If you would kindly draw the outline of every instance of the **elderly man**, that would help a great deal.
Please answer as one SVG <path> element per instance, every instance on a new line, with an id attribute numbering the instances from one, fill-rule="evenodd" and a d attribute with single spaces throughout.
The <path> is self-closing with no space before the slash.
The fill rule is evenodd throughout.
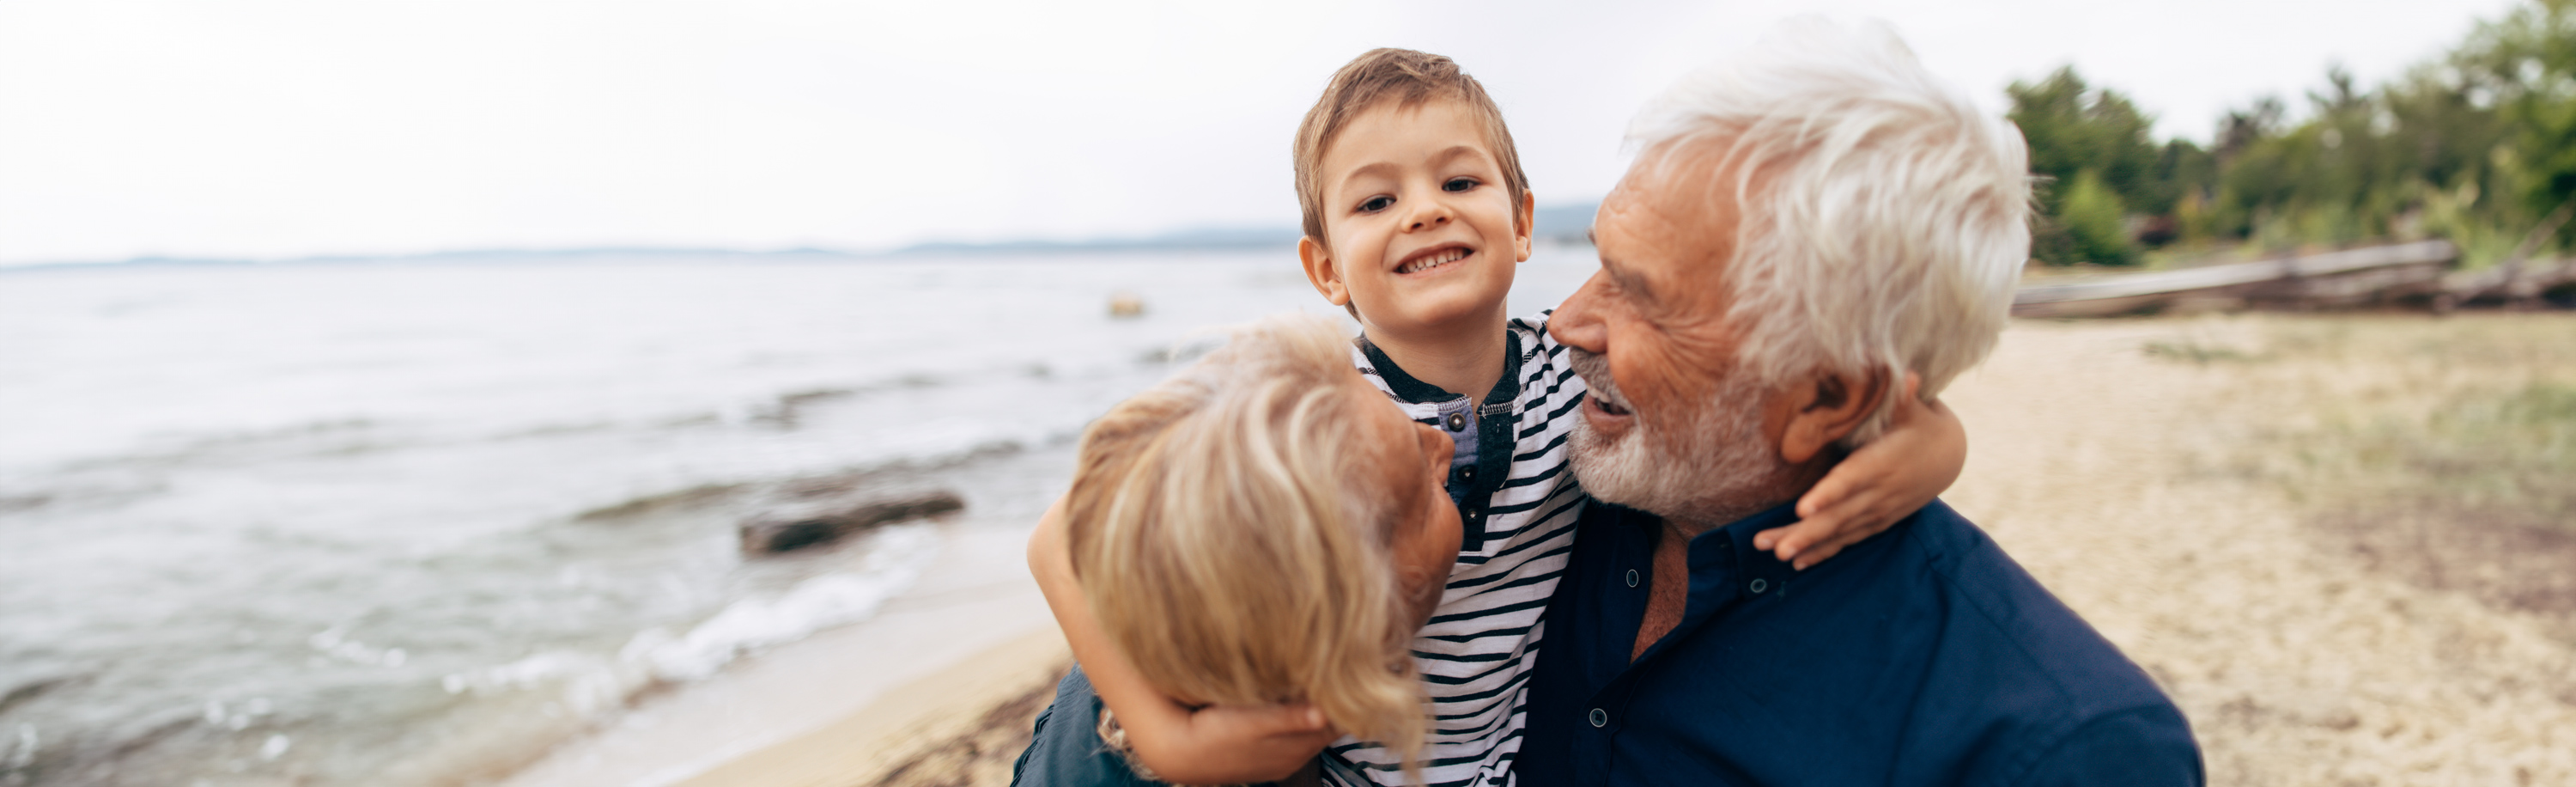
<path id="1" fill-rule="evenodd" d="M 1939 502 L 1804 573 L 1756 548 L 1752 535 L 1795 519 L 1789 505 L 1852 448 L 1878 434 L 1908 371 L 1928 397 L 1992 349 L 2028 248 L 2026 155 L 2018 133 L 1931 78 L 1893 35 L 1808 24 L 1680 84 L 1646 110 L 1631 131 L 1642 153 L 1595 221 L 1602 269 L 1556 313 L 1550 327 L 1592 389 L 1574 438 L 1573 469 L 1597 505 L 1581 526 L 1569 570 L 1546 614 L 1545 644 L 1533 682 L 1518 781 L 1530 785 L 1673 784 L 2198 785 L 2202 765 L 2186 720 L 2150 679 L 1960 515 Z"/>

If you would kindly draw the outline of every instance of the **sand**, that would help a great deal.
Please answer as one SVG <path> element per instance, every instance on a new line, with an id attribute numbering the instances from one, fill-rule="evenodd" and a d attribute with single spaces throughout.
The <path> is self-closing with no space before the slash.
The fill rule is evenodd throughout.
<path id="1" fill-rule="evenodd" d="M 1946 396 L 1970 427 L 1973 459 L 1948 499 L 2153 675 L 2190 717 L 2204 748 L 2211 783 L 2237 785 L 2576 784 L 2576 648 L 2549 617 L 2486 605 L 2466 593 L 2433 591 L 2378 570 L 2321 534 L 2311 521 L 2340 490 L 2294 487 L 2240 468 L 2243 453 L 2269 447 L 2265 434 L 2313 418 L 2332 401 L 2409 370 L 2294 359 L 2272 364 L 2191 363 L 2145 352 L 2154 344 L 2261 348 L 2284 327 L 2323 320 L 2430 322 L 2427 317 L 2392 315 L 2330 318 L 2269 316 L 2087 323 L 2017 322 L 1995 358 Z M 2515 320 L 2576 341 L 2576 322 L 2563 315 L 2467 318 Z"/>
<path id="2" fill-rule="evenodd" d="M 2274 450 L 2279 431 L 2315 420 L 2324 407 L 2411 369 L 2354 366 L 2332 358 L 2238 365 L 2177 358 L 2171 347 L 2236 348 L 2252 356 L 2301 321 L 2360 320 L 2401 336 L 2414 316 L 2316 317 L 2248 316 L 2085 322 L 2017 321 L 1994 358 L 1944 396 L 1967 422 L 1974 443 L 1967 472 L 1946 499 L 1981 525 L 2040 579 L 2149 671 L 2188 713 L 2204 748 L 2211 783 L 2230 785 L 2576 785 L 2576 640 L 2565 616 L 2483 601 L 2474 592 L 2436 588 L 2378 565 L 2317 524 L 2324 508 L 2350 492 L 2248 468 L 2247 453 Z M 834 717 L 709 762 L 683 779 L 586 781 L 581 784 L 826 785 L 1001 785 L 1061 659 L 1059 641 L 1047 639 L 1035 592 L 1022 585 L 972 610 L 960 605 L 940 615 L 1006 614 L 1021 631 L 970 652 L 917 653 L 924 667 L 909 683 L 809 701 L 844 708 Z M 2576 320 L 2563 315 L 2490 316 L 2507 330 L 2552 332 L 2576 341 Z"/>

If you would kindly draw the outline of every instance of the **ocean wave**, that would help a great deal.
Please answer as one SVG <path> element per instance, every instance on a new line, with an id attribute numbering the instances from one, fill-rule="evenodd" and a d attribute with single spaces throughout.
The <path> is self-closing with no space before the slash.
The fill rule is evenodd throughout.
<path id="1" fill-rule="evenodd" d="M 1020 453 L 1035 447 L 1059 445 L 1079 438 L 1079 428 L 1062 428 L 1015 435 L 996 435 L 985 429 L 957 429 L 930 436 L 887 458 L 849 464 L 826 472 L 807 472 L 790 476 L 754 475 L 703 480 L 683 486 L 661 488 L 584 508 L 568 517 L 574 523 L 624 522 L 669 511 L 701 509 L 765 495 L 804 498 L 845 490 L 874 479 L 941 470 L 976 461 Z"/>
<path id="2" fill-rule="evenodd" d="M 443 676 L 440 686 L 450 694 L 555 690 L 567 711 L 594 717 L 622 709 L 636 696 L 655 686 L 691 682 L 711 677 L 742 656 L 799 640 L 823 630 L 867 620 L 890 598 L 911 586 L 941 541 L 932 525 L 889 526 L 873 534 L 857 569 L 815 576 L 777 596 L 741 599 L 680 635 L 658 626 L 635 634 L 615 655 L 553 649 L 499 665 Z M 345 644 L 334 640 L 330 650 Z"/>
<path id="3" fill-rule="evenodd" d="M 280 426 L 184 434 L 161 434 L 144 437 L 140 447 L 123 453 L 82 457 L 75 456 L 54 462 L 61 470 L 75 472 L 138 466 L 171 466 L 211 457 L 228 457 L 276 450 L 277 446 L 303 444 L 303 454 L 348 454 L 399 447 L 382 441 L 385 424 L 366 419 L 334 418 Z"/>

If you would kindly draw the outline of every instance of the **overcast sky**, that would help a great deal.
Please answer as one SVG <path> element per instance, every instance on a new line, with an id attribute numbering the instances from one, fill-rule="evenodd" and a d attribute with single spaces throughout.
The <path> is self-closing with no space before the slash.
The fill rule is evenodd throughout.
<path id="1" fill-rule="evenodd" d="M 1888 20 L 1933 69 L 2001 111 L 2003 87 L 2071 63 L 2094 82 L 2127 92 L 2159 119 L 2158 133 L 2204 139 L 2225 109 L 2274 93 L 2302 106 L 2330 62 L 2344 62 L 2369 86 L 2437 55 L 2511 0 L 2166 0 L 2157 4 L 2023 0 L 1598 3 L 1164 3 L 571 0 L 0 0 L 0 264 L 119 259 L 141 255 L 260 257 L 612 245 L 880 248 L 928 240 L 1104 237 L 1202 227 L 1294 224 L 1287 149 L 1294 125 L 1336 66 L 1375 45 L 1419 48 L 1456 57 L 1501 101 L 1542 204 L 1598 199 L 1623 167 L 1620 132 L 1636 105 L 1692 66 L 1756 37 L 1769 21 L 1799 13 Z"/>

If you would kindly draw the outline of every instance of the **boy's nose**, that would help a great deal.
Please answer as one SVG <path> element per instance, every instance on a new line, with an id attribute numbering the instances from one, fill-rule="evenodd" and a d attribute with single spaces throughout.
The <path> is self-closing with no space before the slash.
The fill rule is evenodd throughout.
<path id="1" fill-rule="evenodd" d="M 1452 219 L 1452 212 L 1443 201 L 1437 199 L 1417 201 L 1408 229 L 1416 231 L 1444 225 Z"/>

